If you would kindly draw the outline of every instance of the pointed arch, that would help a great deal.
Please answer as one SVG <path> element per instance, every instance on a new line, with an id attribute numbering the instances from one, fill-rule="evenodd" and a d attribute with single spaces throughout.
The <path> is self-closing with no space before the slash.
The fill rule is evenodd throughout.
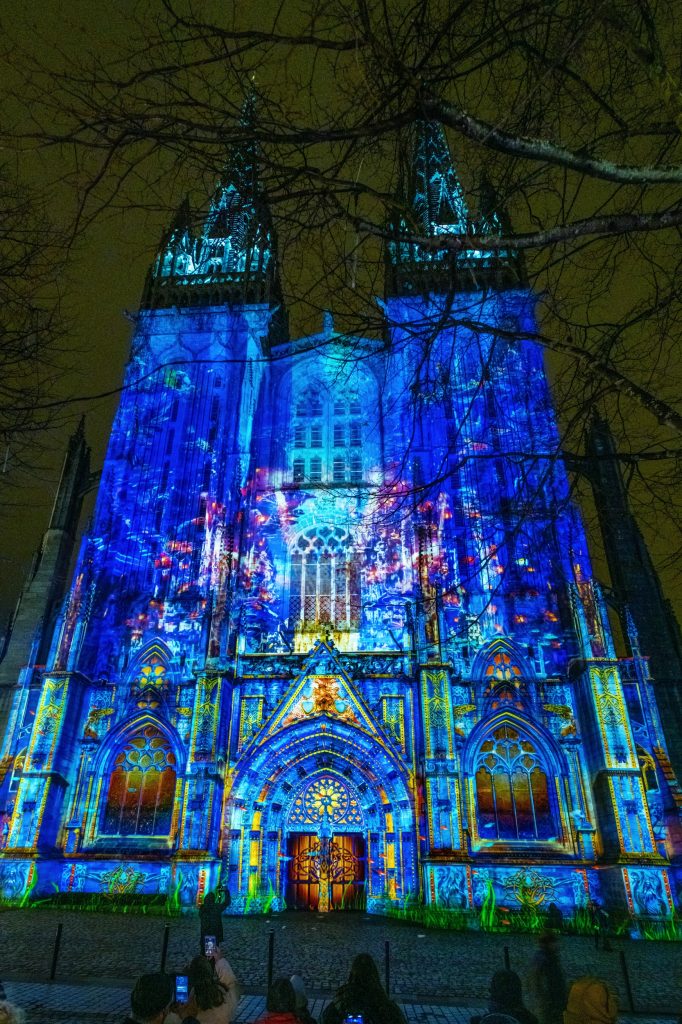
<path id="1" fill-rule="evenodd" d="M 375 408 L 378 400 L 378 382 L 372 369 L 366 365 L 349 367 L 346 354 L 322 335 L 310 338 L 326 345 L 323 358 L 318 351 L 298 360 L 295 373 L 290 369 L 283 373 L 276 385 L 275 401 L 278 408 L 290 410 L 287 434 L 281 440 L 285 484 L 302 486 L 339 485 L 357 486 L 363 484 L 379 462 L 379 440 L 376 424 L 367 419 L 367 410 Z"/>
<path id="2" fill-rule="evenodd" d="M 551 735 L 526 716 L 506 708 L 477 724 L 470 736 L 463 757 L 463 768 L 467 779 L 472 839 L 477 846 L 492 842 L 515 843 L 538 843 L 555 842 L 567 848 L 569 838 L 566 799 L 563 782 L 567 770 L 563 755 Z"/>
<path id="3" fill-rule="evenodd" d="M 341 793 L 339 807 L 347 793 L 349 806 L 330 826 L 335 834 L 360 835 L 367 851 L 367 905 L 377 900 L 397 901 L 417 888 L 415 799 L 410 773 L 390 745 L 357 724 L 322 716 L 306 721 L 298 721 L 269 734 L 258 748 L 250 750 L 236 767 L 231 790 L 226 802 L 226 836 L 231 837 L 230 869 L 236 890 L 241 894 L 252 893 L 253 887 L 275 891 L 279 900 L 285 893 L 289 838 L 310 832 L 319 834 L 322 818 L 307 825 L 296 821 L 295 802 L 310 784 L 319 783 Z M 332 804 L 328 815 L 334 817 Z"/>
<path id="4" fill-rule="evenodd" d="M 518 646 L 510 639 L 506 637 L 498 637 L 484 645 L 477 651 L 472 666 L 472 679 L 482 682 L 487 682 L 493 685 L 506 682 L 515 685 L 522 682 L 535 679 L 535 673 L 527 658 L 522 654 Z"/>
<path id="5" fill-rule="evenodd" d="M 136 653 L 126 670 L 126 677 L 133 689 L 143 690 L 149 687 L 160 690 L 165 690 L 170 682 L 173 653 L 165 642 L 156 636 L 145 644 L 140 651 Z"/>
<path id="6" fill-rule="evenodd" d="M 106 739 L 96 763 L 97 776 L 100 781 L 91 832 L 105 839 L 143 837 L 168 839 L 173 834 L 177 811 L 178 779 L 184 765 L 184 750 L 175 731 L 159 716 L 144 711 L 124 722 Z"/>

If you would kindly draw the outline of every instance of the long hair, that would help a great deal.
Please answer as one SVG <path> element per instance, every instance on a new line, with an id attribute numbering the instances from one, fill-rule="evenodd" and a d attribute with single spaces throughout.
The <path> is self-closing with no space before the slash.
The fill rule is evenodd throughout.
<path id="1" fill-rule="evenodd" d="M 385 995 L 381 982 L 377 966 L 372 956 L 366 953 L 361 953 L 356 956 L 351 965 L 348 982 L 349 986 L 368 992 L 379 992 L 383 995 Z"/>
<path id="2" fill-rule="evenodd" d="M 225 992 L 216 978 L 213 963 L 204 956 L 197 956 L 191 961 L 188 971 L 189 984 L 193 990 L 197 1004 L 201 1010 L 205 1010 L 222 1005 L 225 1000 Z"/>
<path id="3" fill-rule="evenodd" d="M 362 1014 L 367 1017 L 368 1024 L 388 1024 L 393 1021 L 394 1013 L 393 1005 L 382 986 L 378 969 L 374 960 L 367 952 L 356 956 L 352 963 L 348 980 L 338 991 L 335 1001 L 344 1015 Z"/>

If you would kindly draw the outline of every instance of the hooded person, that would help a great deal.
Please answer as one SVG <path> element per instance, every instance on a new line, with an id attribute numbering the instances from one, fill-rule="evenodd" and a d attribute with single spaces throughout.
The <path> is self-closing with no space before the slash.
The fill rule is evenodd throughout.
<path id="1" fill-rule="evenodd" d="M 313 1018 L 308 1009 L 308 1000 L 303 979 L 300 975 L 295 974 L 291 976 L 290 981 L 295 994 L 296 1002 L 295 1014 L 300 1024 L 316 1024 L 315 1018 Z"/>
<path id="2" fill-rule="evenodd" d="M 615 1024 L 618 1012 L 617 1000 L 605 982 L 593 977 L 584 977 L 577 980 L 572 984 L 568 997 L 567 1005 L 563 1015 L 563 1024 Z"/>
<path id="3" fill-rule="evenodd" d="M 524 1006 L 521 981 L 517 973 L 510 970 L 499 970 L 491 978 L 489 1005 L 488 1013 L 471 1018 L 471 1024 L 538 1024 L 537 1018 Z"/>

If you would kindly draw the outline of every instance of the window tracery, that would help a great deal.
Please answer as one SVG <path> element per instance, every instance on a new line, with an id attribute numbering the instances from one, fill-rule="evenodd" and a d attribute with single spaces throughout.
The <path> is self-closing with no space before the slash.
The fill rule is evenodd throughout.
<path id="1" fill-rule="evenodd" d="M 348 534 L 341 527 L 322 527 L 316 531 L 301 535 L 295 543 L 291 553 L 290 624 L 304 628 L 324 624 L 332 625 L 337 629 L 350 629 L 359 627 L 360 613 L 360 580 L 359 569 Z"/>
<path id="2" fill-rule="evenodd" d="M 556 793 L 534 744 L 510 725 L 505 724 L 498 728 L 482 742 L 476 764 L 475 782 L 479 833 L 482 838 L 508 840 L 548 840 L 556 837 Z"/>
<path id="3" fill-rule="evenodd" d="M 150 725 L 127 740 L 125 747 L 116 755 L 109 779 L 109 784 L 100 831 L 107 835 L 134 836 L 168 835 L 170 831 L 176 784 L 175 756 L 166 737 L 155 727 Z"/>
<path id="4" fill-rule="evenodd" d="M 296 398 L 294 410 L 294 420 L 291 437 L 291 469 L 294 483 L 360 483 L 363 478 L 363 463 L 362 458 L 363 434 L 359 396 L 351 394 L 347 398 L 325 399 L 326 391 L 321 383 L 317 382 Z"/>

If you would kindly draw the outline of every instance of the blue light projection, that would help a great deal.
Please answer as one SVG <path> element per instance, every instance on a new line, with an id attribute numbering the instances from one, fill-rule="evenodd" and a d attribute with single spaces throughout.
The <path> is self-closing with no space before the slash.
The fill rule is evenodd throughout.
<path id="1" fill-rule="evenodd" d="M 383 305 L 390 345 L 353 338 L 358 360 L 328 314 L 321 335 L 290 342 L 285 335 L 272 226 L 255 177 L 255 155 L 246 147 L 235 154 L 196 236 L 186 203 L 162 244 L 145 290 L 97 501 L 40 683 L 19 686 L 3 756 L 0 892 L 9 900 L 36 893 L 164 894 L 193 905 L 221 879 L 230 886 L 234 914 L 287 906 L 395 910 L 414 900 L 481 914 L 495 902 L 520 912 L 556 904 L 571 912 L 595 898 L 640 916 L 670 916 L 681 880 L 670 866 L 674 834 L 664 740 L 644 657 L 619 661 L 569 488 L 541 352 L 531 341 L 534 304 L 514 255 L 464 252 L 437 260 L 405 239 L 389 246 L 388 297 Z M 413 219 L 428 236 L 470 232 L 472 222 L 440 128 L 422 124 L 416 136 Z M 490 206 L 480 214 L 488 229 L 502 230 L 502 218 Z"/>

